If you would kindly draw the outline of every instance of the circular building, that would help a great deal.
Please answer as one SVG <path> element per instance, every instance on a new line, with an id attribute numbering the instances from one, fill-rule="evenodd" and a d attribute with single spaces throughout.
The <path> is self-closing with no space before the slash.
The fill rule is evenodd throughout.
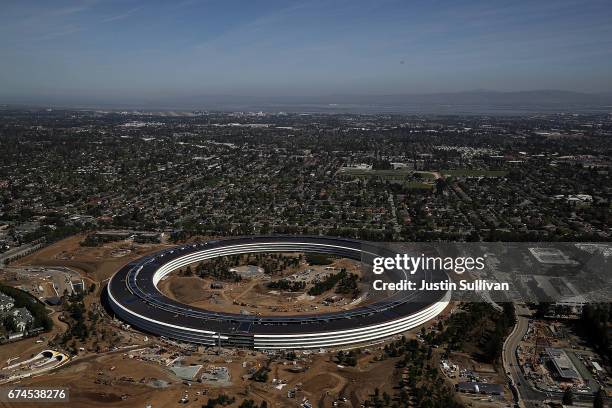
<path id="1" fill-rule="evenodd" d="M 162 294 L 156 287 L 162 278 L 181 267 L 216 257 L 249 253 L 323 253 L 359 261 L 366 265 L 373 256 L 395 256 L 390 250 L 371 243 L 347 239 L 318 236 L 255 236 L 211 241 L 181 246 L 159 252 L 131 262 L 118 271 L 109 281 L 107 291 L 110 306 L 116 316 L 138 329 L 175 340 L 208 345 L 217 345 L 261 349 L 300 349 L 350 346 L 375 342 L 411 329 L 435 317 L 447 306 L 451 293 L 444 291 L 423 292 L 401 291 L 390 293 L 383 300 L 344 311 L 305 315 L 275 316 L 247 315 L 212 311 L 183 304 Z M 447 277 L 443 272 L 418 272 L 414 276 L 402 270 L 387 271 L 385 278 L 396 282 L 402 279 L 440 281 Z"/>

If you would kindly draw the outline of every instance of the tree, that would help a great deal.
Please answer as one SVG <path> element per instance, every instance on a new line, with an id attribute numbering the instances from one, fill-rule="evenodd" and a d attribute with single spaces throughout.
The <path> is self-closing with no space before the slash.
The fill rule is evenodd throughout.
<path id="1" fill-rule="evenodd" d="M 48 315 L 48 311 L 43 303 L 28 293 L 13 287 L 0 285 L 0 293 L 3 293 L 11 297 L 15 300 L 15 308 L 24 307 L 29 310 L 34 318 L 34 323 L 31 327 L 37 327 L 42 326 L 45 330 L 49 330 L 52 326 L 52 321 Z M 4 321 L 0 318 L 2 322 Z"/>
<path id="2" fill-rule="evenodd" d="M 567 388 L 564 393 L 563 395 L 562 402 L 565 405 L 573 405 L 573 393 L 571 389 L 572 388 Z"/>
<path id="3" fill-rule="evenodd" d="M 596 408 L 604 408 L 604 393 L 602 389 L 600 388 L 596 394 L 593 403 L 593 407 Z"/>
<path id="4" fill-rule="evenodd" d="M 258 382 L 267 382 L 268 378 L 268 373 L 269 369 L 268 368 L 264 366 L 257 370 L 251 377 L 252 380 Z"/>
<path id="5" fill-rule="evenodd" d="M 543 302 L 539 302 L 536 306 L 536 316 L 540 318 L 544 317 L 547 313 L 549 309 L 551 304 L 549 303 Z"/>
<path id="6" fill-rule="evenodd" d="M 249 399 L 247 400 L 243 400 L 243 401 L 239 406 L 238 408 L 257 408 L 257 405 L 253 400 Z"/>
<path id="7" fill-rule="evenodd" d="M 436 192 L 437 194 L 441 194 L 446 190 L 448 189 L 448 183 L 446 179 L 442 178 L 438 178 L 436 181 L 435 186 L 436 184 Z"/>
<path id="8" fill-rule="evenodd" d="M 391 401 L 391 397 L 387 392 L 383 392 L 383 399 L 386 406 L 390 405 Z"/>
<path id="9" fill-rule="evenodd" d="M 588 341 L 594 345 L 596 350 L 604 357 L 612 358 L 612 350 L 610 337 L 607 329 L 612 313 L 609 304 L 588 304 L 583 307 L 581 319 L 579 321 L 579 325 Z"/>
<path id="10" fill-rule="evenodd" d="M 17 326 L 15 321 L 13 317 L 9 315 L 4 318 L 3 324 L 7 332 L 16 332 L 17 330 Z"/>

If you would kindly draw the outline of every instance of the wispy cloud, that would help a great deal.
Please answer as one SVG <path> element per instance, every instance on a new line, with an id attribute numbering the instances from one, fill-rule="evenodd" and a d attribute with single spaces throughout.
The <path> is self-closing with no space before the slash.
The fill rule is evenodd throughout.
<path id="1" fill-rule="evenodd" d="M 40 23 L 68 18 L 91 10 L 99 2 L 96 0 L 86 0 L 77 2 L 72 5 L 64 7 L 51 7 L 34 9 L 30 15 L 25 18 L 26 19 L 20 23 Z"/>
<path id="2" fill-rule="evenodd" d="M 546 86 L 586 90 L 609 89 L 612 69 L 612 2 L 608 0 L 506 0 L 489 4 L 475 1 L 451 2 L 439 0 L 380 0 L 376 2 L 365 0 L 271 0 L 250 2 L 198 0 L 176 0 L 172 3 L 138 0 L 57 0 L 53 2 L 42 0 L 0 1 L 0 51 L 4 57 L 0 62 L 0 90 L 10 88 L 20 93 L 20 83 L 33 87 L 55 86 L 73 90 L 77 83 L 103 93 L 109 86 L 127 86 L 145 93 L 152 88 L 181 92 L 197 88 L 222 93 L 284 92 L 289 93 L 342 92 L 346 89 L 382 93 L 397 89 L 418 91 L 472 88 L 529 88 L 541 80 Z M 119 68 L 126 74 L 119 80 L 116 74 Z"/>
<path id="3" fill-rule="evenodd" d="M 70 1 L 67 5 L 56 7 L 47 4 L 37 5 L 24 2 L 6 11 L 6 15 L 0 16 L 0 26 L 3 32 L 2 36 L 8 42 L 21 47 L 25 45 L 36 46 L 37 43 L 55 39 L 80 32 L 87 23 L 86 19 L 99 0 L 80 0 Z"/>
<path id="4" fill-rule="evenodd" d="M 86 11 L 92 8 L 97 2 L 95 1 L 85 1 L 85 2 L 69 7 L 55 9 L 50 11 L 46 13 L 46 17 L 55 17 L 68 16 Z"/>
<path id="5" fill-rule="evenodd" d="M 81 27 L 77 26 L 70 25 L 63 28 L 61 28 L 55 31 L 49 32 L 33 40 L 37 41 L 46 41 L 51 40 L 68 35 L 76 33 L 81 31 Z"/>
<path id="6" fill-rule="evenodd" d="M 175 9 L 179 9 L 189 7 L 200 4 L 204 1 L 201 0 L 184 0 L 175 3 L 173 8 Z"/>
<path id="7" fill-rule="evenodd" d="M 115 21 L 122 20 L 129 17 L 139 11 L 143 9 L 143 7 L 136 7 L 125 12 L 108 17 L 101 20 L 102 23 L 106 23 Z"/>

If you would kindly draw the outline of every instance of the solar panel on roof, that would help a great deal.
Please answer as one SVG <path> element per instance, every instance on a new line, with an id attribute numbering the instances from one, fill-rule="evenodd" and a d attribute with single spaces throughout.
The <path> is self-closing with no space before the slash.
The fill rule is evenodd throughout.
<path id="1" fill-rule="evenodd" d="M 245 332 L 249 332 L 251 328 L 252 324 L 251 322 L 243 322 L 241 323 L 240 323 L 237 329 L 237 331 Z"/>

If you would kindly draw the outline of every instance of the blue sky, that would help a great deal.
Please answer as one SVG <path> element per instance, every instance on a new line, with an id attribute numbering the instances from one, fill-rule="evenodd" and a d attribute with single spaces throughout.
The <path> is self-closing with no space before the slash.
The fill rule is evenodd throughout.
<path id="1" fill-rule="evenodd" d="M 417 1 L 360 1 L 190 0 L 167 2 L 129 0 L 27 1 L 1 1 L 0 6 L 0 101 L 23 97 L 96 98 L 100 100 L 155 98 L 166 95 L 253 95 L 258 96 L 353 94 L 426 93 L 483 89 L 506 90 L 556 89 L 593 92 L 612 92 L 612 4 L 611 0 Z"/>

